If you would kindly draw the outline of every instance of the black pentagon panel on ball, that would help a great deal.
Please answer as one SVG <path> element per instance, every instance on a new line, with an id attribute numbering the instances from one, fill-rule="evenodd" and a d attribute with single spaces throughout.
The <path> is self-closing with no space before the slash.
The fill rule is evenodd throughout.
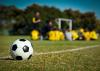
<path id="1" fill-rule="evenodd" d="M 24 59 L 20 56 L 16 56 L 16 60 L 21 60 Z"/>
<path id="2" fill-rule="evenodd" d="M 16 44 L 12 46 L 12 50 L 15 51 L 17 49 L 17 45 Z"/>
<path id="3" fill-rule="evenodd" d="M 23 39 L 19 39 L 19 40 L 24 42 L 25 41 L 27 40 Z"/>
<path id="4" fill-rule="evenodd" d="M 23 48 L 24 53 L 25 52 L 28 52 L 29 51 L 29 47 L 25 45 Z"/>
<path id="5" fill-rule="evenodd" d="M 33 56 L 31 55 L 27 58 L 29 59 Z"/>

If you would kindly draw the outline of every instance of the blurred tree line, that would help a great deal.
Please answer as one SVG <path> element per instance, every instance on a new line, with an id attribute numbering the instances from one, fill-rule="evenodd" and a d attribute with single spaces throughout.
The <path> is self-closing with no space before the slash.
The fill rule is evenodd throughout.
<path id="1" fill-rule="evenodd" d="M 94 29 L 98 31 L 100 34 L 100 20 L 97 20 L 97 19 L 94 12 L 88 12 L 82 13 L 78 10 L 66 9 L 63 11 L 59 10 L 58 8 L 45 6 L 41 6 L 37 4 L 32 4 L 34 5 L 29 6 L 25 9 L 23 10 L 19 9 L 14 6 L 0 6 L 0 34 L 13 35 L 29 35 L 31 31 L 31 29 L 30 28 L 33 23 L 32 24 L 32 19 L 36 11 L 39 11 L 41 15 L 41 20 L 42 18 L 41 26 L 39 27 L 43 27 L 46 23 L 46 20 L 50 19 L 54 20 L 56 18 L 65 18 L 72 19 L 73 23 L 73 29 L 77 29 L 82 27 L 83 28 L 87 28 L 91 30 Z"/>

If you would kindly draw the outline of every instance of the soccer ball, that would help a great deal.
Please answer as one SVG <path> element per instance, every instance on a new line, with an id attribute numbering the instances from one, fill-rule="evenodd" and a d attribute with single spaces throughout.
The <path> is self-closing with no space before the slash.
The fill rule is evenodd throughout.
<path id="1" fill-rule="evenodd" d="M 10 49 L 10 53 L 13 59 L 18 60 L 25 60 L 30 59 L 33 53 L 33 50 L 31 42 L 25 39 L 17 39 L 12 45 Z"/>

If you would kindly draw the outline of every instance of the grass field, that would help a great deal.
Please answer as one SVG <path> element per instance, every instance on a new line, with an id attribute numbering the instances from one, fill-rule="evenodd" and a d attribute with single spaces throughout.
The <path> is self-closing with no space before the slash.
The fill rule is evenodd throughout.
<path id="1" fill-rule="evenodd" d="M 100 45 L 100 39 L 99 39 L 95 41 L 50 41 L 46 40 L 40 41 L 42 40 L 38 41 L 32 41 L 29 36 L 0 36 L 0 59 L 1 57 L 0 62 L 0 71 L 100 71 L 100 46 L 93 48 L 86 49 L 77 51 L 69 52 L 60 53 L 52 54 L 39 55 L 35 55 L 29 60 L 22 61 L 18 61 L 12 60 L 6 57 L 10 55 L 9 53 L 9 49 L 14 40 L 18 39 L 19 38 L 25 38 L 31 41 L 33 45 L 34 52 L 39 53 L 43 53 L 56 51 L 60 51 L 64 50 L 80 48 L 84 48 L 88 46 Z"/>

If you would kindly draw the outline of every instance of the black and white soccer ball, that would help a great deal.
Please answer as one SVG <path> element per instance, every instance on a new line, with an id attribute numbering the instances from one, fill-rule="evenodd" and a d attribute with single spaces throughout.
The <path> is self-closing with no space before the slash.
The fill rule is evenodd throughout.
<path id="1" fill-rule="evenodd" d="M 18 39 L 15 41 L 14 42 L 11 47 L 10 50 L 11 55 L 13 59 L 18 60 L 25 60 L 30 59 L 33 54 L 33 48 L 31 42 L 25 39 Z"/>

